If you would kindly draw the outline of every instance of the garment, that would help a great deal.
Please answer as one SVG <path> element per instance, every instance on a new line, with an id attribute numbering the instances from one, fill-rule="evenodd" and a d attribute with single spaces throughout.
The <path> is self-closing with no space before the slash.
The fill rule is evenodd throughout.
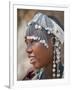
<path id="1" fill-rule="evenodd" d="M 46 69 L 41 68 L 43 69 L 39 70 L 39 72 L 37 72 L 35 76 L 34 75 L 33 79 L 40 79 L 38 80 L 43 79 L 53 79 L 52 76 L 52 74 L 48 73 L 47 67 Z M 59 67 L 60 71 L 60 77 L 58 78 L 63 78 L 63 76 L 64 66 L 60 63 Z M 57 78 L 56 76 L 55 78 Z M 52 73 L 52 72 L 51 71 L 51 73 Z"/>

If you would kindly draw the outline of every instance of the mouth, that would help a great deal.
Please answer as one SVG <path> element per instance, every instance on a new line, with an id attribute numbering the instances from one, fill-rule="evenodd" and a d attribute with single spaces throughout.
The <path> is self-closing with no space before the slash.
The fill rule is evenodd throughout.
<path id="1" fill-rule="evenodd" d="M 36 60 L 35 56 L 29 56 L 30 62 L 30 64 L 34 64 L 36 61 Z"/>

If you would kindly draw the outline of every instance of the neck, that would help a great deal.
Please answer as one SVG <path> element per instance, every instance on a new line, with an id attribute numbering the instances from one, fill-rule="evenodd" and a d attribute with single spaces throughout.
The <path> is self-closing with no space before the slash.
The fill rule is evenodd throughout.
<path id="1" fill-rule="evenodd" d="M 52 62 L 51 62 L 45 67 L 44 68 L 44 72 L 46 76 L 46 78 L 51 79 L 52 79 Z"/>

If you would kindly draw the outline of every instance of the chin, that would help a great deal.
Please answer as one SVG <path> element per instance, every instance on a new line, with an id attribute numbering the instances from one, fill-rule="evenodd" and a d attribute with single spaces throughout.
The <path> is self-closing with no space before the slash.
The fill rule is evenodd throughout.
<path id="1" fill-rule="evenodd" d="M 38 65 L 34 65 L 32 66 L 36 69 L 38 69 L 42 68 L 42 67 Z"/>

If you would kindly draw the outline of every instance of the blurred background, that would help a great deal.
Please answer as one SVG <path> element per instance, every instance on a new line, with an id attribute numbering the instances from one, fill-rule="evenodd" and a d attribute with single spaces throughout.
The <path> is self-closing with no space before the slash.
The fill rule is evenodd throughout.
<path id="1" fill-rule="evenodd" d="M 26 9 L 17 9 L 17 80 L 23 80 L 23 79 L 27 73 L 28 69 L 33 66 L 29 63 L 29 59 L 27 57 L 26 50 L 25 52 L 26 46 L 24 38 L 26 30 L 26 26 L 27 24 L 33 17 L 37 12 L 40 12 L 45 14 L 54 19 L 55 19 L 55 20 L 64 30 L 64 11 L 57 11 L 43 10 L 32 10 L 28 9 L 30 10 Z M 62 56 L 61 57 L 63 58 L 61 59 L 63 64 L 64 64 L 64 49 L 62 49 L 61 53 L 62 51 Z M 64 48 L 64 46 L 61 47 Z"/>

